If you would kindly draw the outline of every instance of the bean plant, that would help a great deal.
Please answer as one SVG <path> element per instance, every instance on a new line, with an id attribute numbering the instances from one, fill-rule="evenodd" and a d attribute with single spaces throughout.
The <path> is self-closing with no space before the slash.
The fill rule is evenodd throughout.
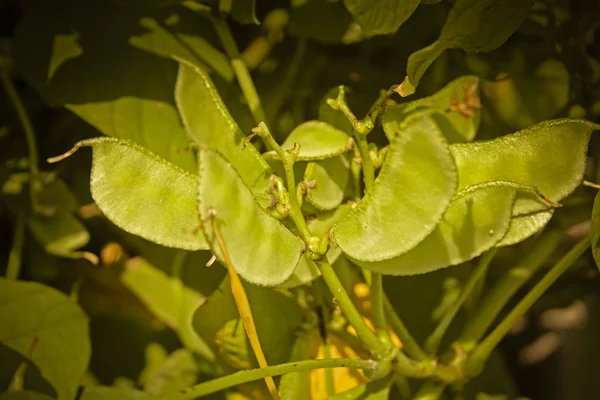
<path id="1" fill-rule="evenodd" d="M 497 346 L 571 267 L 585 269 L 592 254 L 599 261 L 599 196 L 592 211 L 598 149 L 592 136 L 598 126 L 598 62 L 586 48 L 598 25 L 588 13 L 562 15 L 564 2 L 523 0 L 388 1 L 346 0 L 341 1 L 169 0 L 59 1 L 27 5 L 0 62 L 4 107 L 11 110 L 0 140 L 23 147 L 26 157 L 18 158 L 8 145 L 2 149 L 3 202 L 13 231 L 0 288 L 1 399 L 144 399 L 179 400 L 200 398 L 295 399 L 366 399 L 515 398 L 517 391 L 508 383 L 505 393 L 485 384 L 485 378 L 510 381 Z M 152 331 L 171 332 L 168 340 L 155 335 L 144 346 L 144 366 L 135 374 L 102 371 L 103 353 L 96 343 L 134 334 L 124 325 L 94 335 L 94 320 L 115 311 Z M 526 52 L 534 41 L 551 41 L 539 61 Z M 574 38 L 560 34 L 563 24 L 584 25 Z M 381 75 L 364 57 L 390 64 Z M 573 82 L 591 67 L 589 81 Z M 58 115 L 47 122 L 39 113 Z M 356 61 L 342 54 L 354 50 Z"/>

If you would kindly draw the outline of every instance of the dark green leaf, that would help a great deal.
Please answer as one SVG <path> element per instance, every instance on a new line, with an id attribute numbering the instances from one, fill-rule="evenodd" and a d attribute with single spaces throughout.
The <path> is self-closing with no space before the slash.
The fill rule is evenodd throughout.
<path id="1" fill-rule="evenodd" d="M 303 38 L 312 39 L 326 43 L 339 43 L 343 41 L 344 36 L 348 30 L 349 26 L 352 22 L 352 16 L 344 6 L 341 1 L 333 2 L 326 0 L 310 0 L 304 4 L 291 10 L 289 28 L 291 34 Z"/>
<path id="2" fill-rule="evenodd" d="M 253 24 L 258 25 L 259 23 L 255 13 L 255 0 L 219 0 L 219 8 L 221 12 L 231 13 L 231 16 L 236 20 L 242 24 Z"/>
<path id="3" fill-rule="evenodd" d="M 304 245 L 301 239 L 294 235 L 283 225 L 264 211 L 257 202 L 251 192 L 231 164 L 214 151 L 200 148 L 199 157 L 200 182 L 199 180 L 200 216 L 204 233 L 213 252 L 220 260 L 224 260 L 223 254 L 217 240 L 212 224 L 213 213 L 216 212 L 216 221 L 233 266 L 240 275 L 249 282 L 260 285 L 277 285 L 282 283 L 292 274 L 304 250 Z"/>
<path id="4" fill-rule="evenodd" d="M 88 366 L 90 358 L 91 348 L 88 332 L 88 321 L 86 315 L 71 299 L 54 289 L 38 283 L 15 281 L 0 278 L 0 343 L 18 352 L 32 361 L 40 370 L 42 375 L 56 390 L 59 400 L 70 400 L 75 397 L 79 383 Z M 33 352 L 29 354 L 33 346 Z"/>
<path id="5" fill-rule="evenodd" d="M 446 141 L 436 125 L 429 118 L 418 118 L 408 125 L 404 132 L 393 139 L 384 163 L 372 191 L 368 192 L 356 208 L 333 229 L 333 239 L 343 252 L 355 259 L 365 261 L 378 261 L 391 258 L 406 252 L 415 246 L 434 230 L 455 193 L 457 180 L 455 167 Z"/>
<path id="6" fill-rule="evenodd" d="M 403 0 L 399 1 L 395 0 L 344 0 L 344 3 L 356 21 L 367 34 L 377 34 L 384 35 L 394 33 L 412 14 L 419 4 L 419 0 Z"/>
<path id="7" fill-rule="evenodd" d="M 23 391 L 21 392 L 7 392 L 0 394 L 0 400 L 52 400 L 52 397 L 47 396 L 47 395 L 31 391 Z"/>
<path id="8" fill-rule="evenodd" d="M 193 385 L 197 382 L 198 369 L 196 361 L 192 353 L 185 349 L 178 349 L 171 353 L 160 367 L 152 372 L 147 378 L 144 388 L 144 392 L 155 395 L 165 394 L 168 395 L 187 388 Z M 191 315 L 189 321 L 191 326 Z"/>
<path id="9" fill-rule="evenodd" d="M 99 386 L 93 386 L 85 389 L 81 397 L 81 400 L 126 400 L 151 399 L 155 397 L 152 395 L 141 391 L 127 388 L 123 388 Z"/>

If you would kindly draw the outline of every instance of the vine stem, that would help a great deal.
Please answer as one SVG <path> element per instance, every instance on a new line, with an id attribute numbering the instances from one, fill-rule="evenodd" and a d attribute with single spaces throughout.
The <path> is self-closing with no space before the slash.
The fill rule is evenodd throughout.
<path id="1" fill-rule="evenodd" d="M 263 378 L 281 375 L 289 373 L 307 371 L 326 368 L 347 368 L 367 370 L 377 369 L 377 362 L 372 360 L 352 359 L 337 358 L 332 359 L 308 360 L 288 363 L 257 369 L 241 371 L 205 382 L 199 384 L 186 390 L 182 393 L 174 394 L 168 394 L 157 398 L 160 400 L 185 400 L 192 399 L 214 393 L 224 389 Z"/>
<path id="2" fill-rule="evenodd" d="M 527 254 L 517 265 L 509 270 L 494 286 L 483 300 L 466 326 L 458 341 L 464 343 L 479 341 L 493 323 L 497 316 L 516 292 L 529 278 L 533 274 L 537 271 L 550 256 L 555 249 L 562 236 L 562 232 L 557 229 L 551 229 L 540 237 Z"/>
<path id="3" fill-rule="evenodd" d="M 490 250 L 482 255 L 477 266 L 470 276 L 461 292 L 459 297 L 445 314 L 434 330 L 428 337 L 425 342 L 425 350 L 430 354 L 435 354 L 438 350 L 440 343 L 442 339 L 457 313 L 476 287 L 479 282 L 485 277 L 489 265 L 497 252 L 497 248 Z"/>
<path id="4" fill-rule="evenodd" d="M 17 213 L 12 245 L 8 259 L 6 273 L 6 278 L 15 280 L 19 278 L 22 261 L 22 253 L 24 241 L 27 215 L 27 209 L 22 206 L 18 213 Z"/>
<path id="5" fill-rule="evenodd" d="M 223 239 L 216 221 L 215 212 L 210 215 L 213 229 L 226 264 L 230 277 L 232 292 L 253 351 L 261 368 L 267 368 L 268 365 L 259 340 L 256 327 L 249 302 L 241 280 L 233 267 Z M 265 382 L 273 399 L 278 400 L 280 399 L 277 388 L 271 376 L 264 376 Z"/>
<path id="6" fill-rule="evenodd" d="M 266 116 L 256 89 L 251 76 L 240 54 L 234 38 L 226 21 L 220 18 L 210 17 L 213 25 L 231 62 L 231 64 L 243 94 L 247 102 L 256 124 L 266 120 Z"/>
<path id="7" fill-rule="evenodd" d="M 403 350 L 414 359 L 420 361 L 424 361 L 429 359 L 428 355 L 425 352 L 419 345 L 413 337 L 403 322 L 398 315 L 387 297 L 384 294 L 384 309 L 389 322 L 392 329 L 401 341 L 403 346 Z"/>
<path id="8" fill-rule="evenodd" d="M 591 245 L 589 236 L 587 236 L 578 243 L 549 270 L 546 274 L 529 292 L 517 305 L 475 349 L 469 359 L 469 371 L 478 374 L 482 369 L 489 356 L 505 335 L 509 332 L 512 327 L 548 289 Z"/>

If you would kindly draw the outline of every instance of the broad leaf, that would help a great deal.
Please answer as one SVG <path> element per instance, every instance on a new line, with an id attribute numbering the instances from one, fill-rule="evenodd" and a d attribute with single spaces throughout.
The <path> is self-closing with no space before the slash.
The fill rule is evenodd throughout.
<path id="1" fill-rule="evenodd" d="M 399 1 L 379 0 L 344 0 L 344 3 L 356 21 L 367 34 L 377 34 L 384 35 L 394 33 L 412 14 L 419 4 L 419 0 L 403 0 Z"/>
<path id="2" fill-rule="evenodd" d="M 350 178 L 350 163 L 346 157 L 342 156 L 328 159 L 317 162 L 312 162 L 308 164 L 305 171 L 304 180 L 315 185 L 309 189 L 305 199 L 316 208 L 320 210 L 331 210 L 336 208 L 342 203 Z"/>
<path id="3" fill-rule="evenodd" d="M 495 245 L 497 246 L 508 246 L 522 241 L 526 239 L 542 229 L 550 220 L 554 212 L 553 208 L 529 214 L 514 216 L 511 220 L 509 228 L 503 239 Z"/>
<path id="4" fill-rule="evenodd" d="M 456 170 L 446 141 L 436 125 L 427 118 L 417 118 L 409 125 L 402 134 L 392 139 L 385 161 L 372 189 L 351 213 L 333 229 L 333 239 L 343 252 L 355 259 L 365 261 L 378 261 L 391 258 L 406 252 L 415 246 L 434 230 L 454 195 L 457 181 Z"/>
<path id="5" fill-rule="evenodd" d="M 177 105 L 189 137 L 199 145 L 205 145 L 219 150 L 233 164 L 240 175 L 244 183 L 254 191 L 261 192 L 267 188 L 272 171 L 253 145 L 249 143 L 244 147 L 245 136 L 229 113 L 212 82 L 205 71 L 184 61 L 180 61 L 175 94 Z"/>
<path id="6" fill-rule="evenodd" d="M 192 317 L 196 309 L 204 302 L 205 298 L 199 293 L 183 285 L 178 278 L 169 276 L 139 257 L 128 260 L 124 272 L 120 275 L 120 279 L 148 308 L 159 320 L 164 322 L 177 333 L 183 345 L 208 359 L 212 358 L 211 352 L 204 341 L 194 331 L 191 325 Z"/>
<path id="7" fill-rule="evenodd" d="M 232 165 L 213 150 L 199 149 L 199 164 L 200 178 L 199 182 L 200 216 L 204 233 L 213 252 L 222 262 L 224 258 L 212 224 L 215 218 L 233 267 L 243 278 L 252 283 L 260 285 L 277 285 L 286 280 L 293 272 L 304 250 L 303 242 L 278 221 L 266 213 L 260 206 Z"/>
<path id="8" fill-rule="evenodd" d="M 197 333 L 206 340 L 217 356 L 218 360 L 225 363 L 227 370 L 233 370 L 257 367 L 258 365 L 255 359 L 242 322 L 232 293 L 229 276 L 222 283 L 220 287 L 196 312 L 194 316 L 193 325 Z M 293 297 L 280 291 L 248 284 L 243 284 L 249 299 L 258 334 L 267 362 L 272 365 L 288 361 L 293 343 L 296 337 L 296 331 L 301 326 L 303 318 L 302 311 Z"/>
<path id="9" fill-rule="evenodd" d="M 414 248 L 406 253 L 392 259 L 376 262 L 368 262 L 354 261 L 360 266 L 380 273 L 398 275 L 410 275 L 424 273 L 454 265 L 464 262 L 476 257 L 485 251 L 491 248 L 503 238 L 509 229 L 516 194 L 521 191 L 531 191 L 529 188 L 506 182 L 493 182 L 470 188 L 457 195 L 448 208 L 440 222 L 432 233 Z"/>
<path id="10" fill-rule="evenodd" d="M 591 240 L 592 250 L 593 256 L 599 269 L 600 269 L 600 193 L 595 197 L 594 205 L 592 213 L 592 223 L 590 236 Z"/>
<path id="11" fill-rule="evenodd" d="M 341 1 L 332 2 L 327 0 L 311 0 L 291 10 L 289 28 L 291 34 L 301 38 L 313 39 L 325 43 L 341 43 L 352 21 L 352 16 L 344 6 Z"/>
<path id="12" fill-rule="evenodd" d="M 259 23 L 255 13 L 255 0 L 219 0 L 219 11 L 225 13 L 230 13 L 233 18 L 242 24 L 253 24 L 258 25 Z"/>
<path id="13" fill-rule="evenodd" d="M 501 46 L 519 26 L 527 16 L 533 4 L 533 0 L 457 0 L 454 4 L 443 27 L 438 40 L 429 46 L 412 54 L 409 58 L 407 66 L 407 78 L 400 89 L 401 95 L 405 96 L 413 93 L 423 75 L 429 67 L 445 49 L 462 49 L 469 52 L 476 52 L 491 51 Z"/>
<path id="14" fill-rule="evenodd" d="M 75 145 L 75 149 L 89 145 L 93 150 L 93 160 L 90 185 L 93 198 L 106 217 L 123 230 L 162 245 L 189 250 L 208 249 L 207 245 L 201 234 L 197 230 L 199 226 L 197 215 L 197 190 L 196 179 L 193 175 L 160 158 L 130 141 L 108 138 L 98 138 L 81 141 Z"/>
<path id="15" fill-rule="evenodd" d="M 194 13 L 183 8 L 140 9 L 124 8 L 105 0 L 82 1 L 72 0 L 58 0 L 50 2 L 40 2 L 29 8 L 16 31 L 14 41 L 15 64 L 22 76 L 51 103 L 65 106 L 105 135 L 132 140 L 165 159 L 191 172 L 195 171 L 194 154 L 179 152 L 189 144 L 176 109 L 173 94 L 178 64 L 171 59 L 173 55 L 207 65 L 225 75 L 225 79 L 232 79 L 231 69 L 226 70 L 226 59 L 204 39 L 213 35 L 209 22 L 198 18 Z"/>
<path id="16" fill-rule="evenodd" d="M 176 349 L 166 358 L 161 366 L 150 373 L 144 385 L 144 392 L 155 395 L 159 395 L 163 394 L 168 395 L 189 388 L 197 382 L 198 368 L 197 363 L 192 353 L 185 349 Z"/>
<path id="17" fill-rule="evenodd" d="M 0 278 L 0 339 L 0 343 L 18 352 L 32 361 L 40 370 L 42 375 L 56 390 L 59 400 L 70 400 L 75 398 L 80 381 L 88 366 L 91 352 L 91 348 L 88 332 L 88 321 L 86 315 L 71 299 L 54 289 L 38 283 L 15 281 Z"/>
<path id="18" fill-rule="evenodd" d="M 382 118 L 383 127 L 388 139 L 402 132 L 403 124 L 408 117 L 418 112 L 430 112 L 430 116 L 439 127 L 450 143 L 463 142 L 468 142 L 473 140 L 477 132 L 481 118 L 479 91 L 479 79 L 474 76 L 464 76 L 453 81 L 433 95 L 421 99 L 392 106 L 387 106 Z"/>
<path id="19" fill-rule="evenodd" d="M 323 121 L 308 121 L 295 128 L 289 135 L 281 146 L 285 150 L 292 149 L 295 143 L 300 144 L 300 150 L 296 161 L 302 161 L 321 160 L 337 156 L 349 151 L 352 147 L 353 141 L 346 133 Z M 278 158 L 277 154 L 273 151 L 266 153 L 270 157 Z"/>
<path id="20" fill-rule="evenodd" d="M 391 383 L 388 377 L 362 384 L 354 388 L 332 396 L 328 400 L 387 400 L 389 397 Z"/>
<path id="21" fill-rule="evenodd" d="M 586 164 L 586 156 L 588 144 L 591 134 L 598 126 L 584 120 L 560 119 L 541 123 L 524 130 L 489 141 L 451 145 L 450 149 L 458 169 L 460 190 L 485 182 L 496 181 L 509 181 L 528 186 L 533 186 L 542 194 L 551 200 L 557 202 L 569 195 L 581 182 Z M 527 211 L 534 211 L 530 207 Z"/>

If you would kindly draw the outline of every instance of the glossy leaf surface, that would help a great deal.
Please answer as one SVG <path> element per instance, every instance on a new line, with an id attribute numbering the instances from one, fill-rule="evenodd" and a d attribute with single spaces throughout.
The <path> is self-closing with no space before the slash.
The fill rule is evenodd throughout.
<path id="1" fill-rule="evenodd" d="M 367 34 L 378 34 L 382 35 L 394 33 L 412 14 L 419 4 L 419 0 L 405 0 L 401 1 L 377 0 L 344 0 L 344 3 L 356 21 Z"/>
<path id="2" fill-rule="evenodd" d="M 196 144 L 203 145 L 218 149 L 234 166 L 240 175 L 244 183 L 253 190 L 262 192 L 267 188 L 272 171 L 251 143 L 243 147 L 245 136 L 232 118 L 212 82 L 205 71 L 184 61 L 180 61 L 179 72 L 175 92 L 176 102 L 188 135 Z"/>
<path id="3" fill-rule="evenodd" d="M 408 251 L 431 233 L 439 221 L 454 195 L 456 186 L 456 170 L 445 139 L 437 127 L 428 118 L 422 118 L 415 121 L 400 135 L 392 140 L 386 159 L 376 180 L 372 192 L 368 192 L 356 208 L 333 229 L 333 239 L 343 252 L 355 259 L 365 261 L 377 261 L 392 258 Z"/>
<path id="4" fill-rule="evenodd" d="M 350 178 L 350 162 L 344 155 L 316 162 L 312 162 L 308 164 L 305 171 L 304 180 L 308 182 L 314 183 L 314 187 L 310 188 L 306 196 L 306 200 L 315 207 L 320 210 L 331 210 L 337 207 L 342 203 Z"/>
<path id="5" fill-rule="evenodd" d="M 0 336 L 0 343 L 18 352 L 32 361 L 39 369 L 42 375 L 56 390 L 59 400 L 70 400 L 75 398 L 80 381 L 88 366 L 91 353 L 91 347 L 88 330 L 88 320 L 84 312 L 71 299 L 54 289 L 38 283 L 16 281 L 0 278 Z M 33 345 L 33 352 L 29 354 Z"/>
<path id="6" fill-rule="evenodd" d="M 439 56 L 444 50 L 454 48 L 472 52 L 491 51 L 501 46 L 519 26 L 527 16 L 533 4 L 533 0 L 458 0 L 454 4 L 443 27 L 438 40 L 429 46 L 412 54 L 409 58 L 407 68 L 408 91 L 404 95 L 411 94 L 428 68 Z"/>
<path id="7" fill-rule="evenodd" d="M 281 146 L 285 150 L 292 149 L 295 143 L 300 144 L 300 151 L 296 161 L 302 161 L 321 160 L 337 156 L 349 150 L 352 143 L 351 139 L 346 133 L 323 121 L 308 121 L 295 128 L 289 135 Z M 266 153 L 271 157 L 277 157 L 277 154 L 273 151 Z"/>
<path id="8" fill-rule="evenodd" d="M 303 252 L 303 242 L 278 221 L 269 215 L 261 208 L 232 165 L 214 151 L 202 148 L 199 153 L 199 164 L 200 178 L 199 182 L 200 216 L 204 233 L 213 252 L 222 261 L 223 255 L 212 227 L 212 212 L 216 210 L 216 221 L 233 266 L 241 277 L 252 283 L 260 285 L 276 285 L 282 283 L 292 274 Z"/>

